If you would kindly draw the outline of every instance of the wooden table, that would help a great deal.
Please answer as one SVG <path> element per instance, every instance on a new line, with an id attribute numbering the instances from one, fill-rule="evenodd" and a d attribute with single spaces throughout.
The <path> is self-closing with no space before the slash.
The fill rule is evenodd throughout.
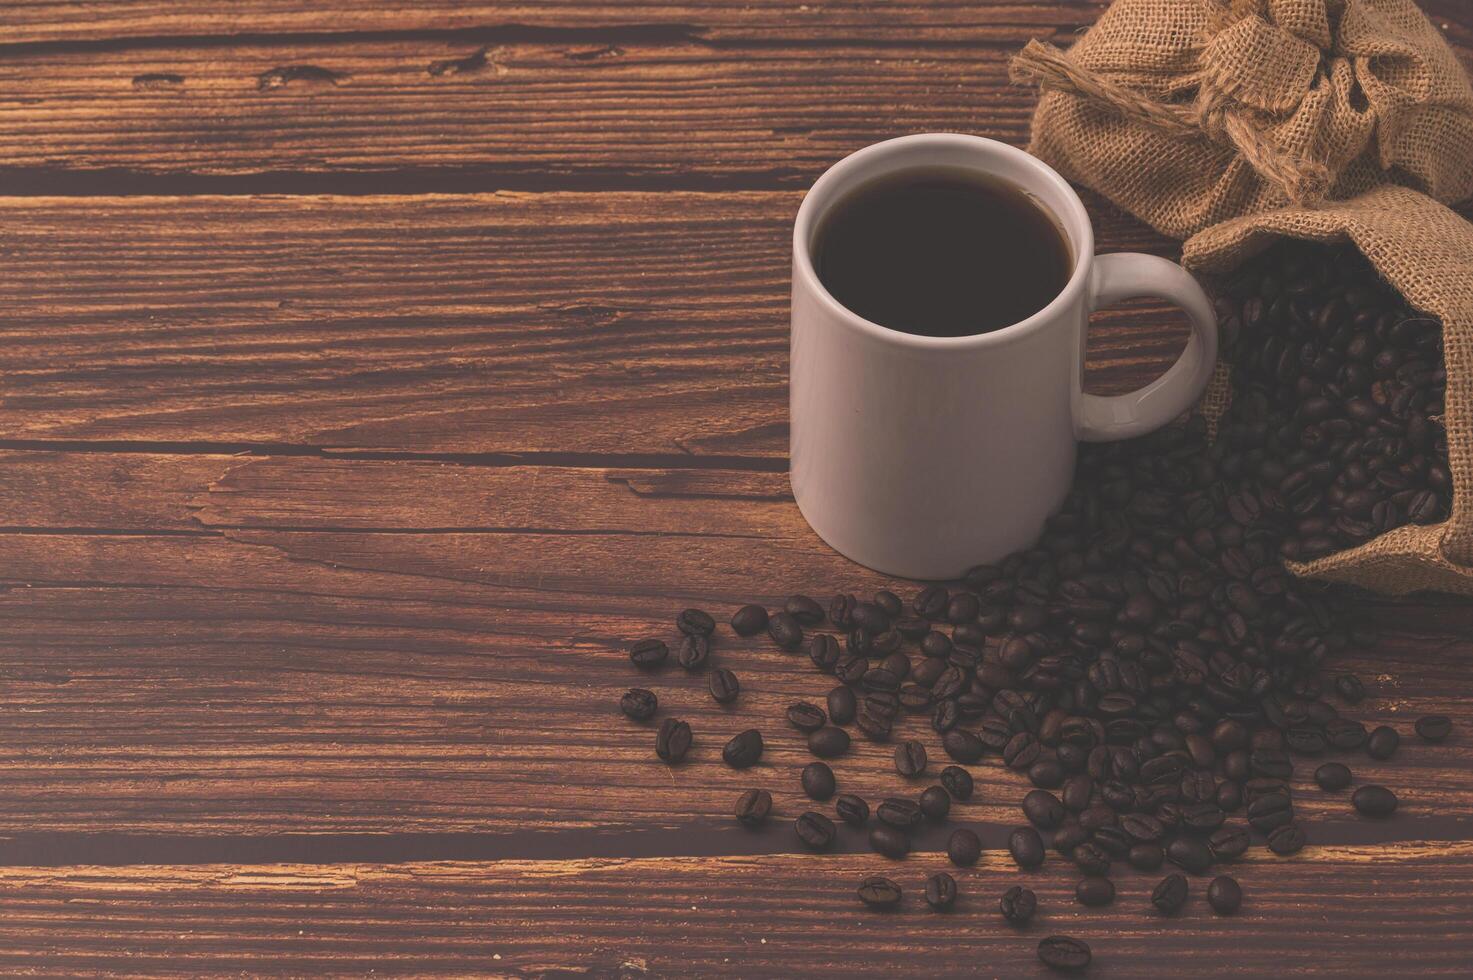
<path id="1" fill-rule="evenodd" d="M 1007 55 L 1034 35 L 1064 41 L 1099 15 L 1099 2 L 457 2 L 30 0 L 0 10 L 0 309 L 0 970 L 6 973 L 485 973 L 607 976 L 907 972 L 1031 975 L 1037 938 L 1064 931 L 1092 941 L 1100 977 L 1210 973 L 1463 974 L 1473 969 L 1473 609 L 1448 599 L 1368 600 L 1387 632 L 1386 646 L 1347 658 L 1375 690 L 1362 717 L 1397 724 L 1408 737 L 1394 764 L 1359 763 L 1402 792 L 1402 812 L 1384 825 L 1354 820 L 1344 800 L 1303 792 L 1316 842 L 1291 864 L 1258 856 L 1238 867 L 1249 898 L 1237 918 L 1212 917 L 1198 896 L 1180 921 L 1143 913 L 1152 877 L 1126 873 L 1112 908 L 1081 911 L 1062 865 L 1029 877 L 1046 910 L 1021 937 L 998 920 L 995 899 L 1018 875 L 999 847 L 1023 790 L 1015 775 L 979 765 L 979 799 L 959 812 L 989 846 L 954 915 L 928 914 L 916 899 L 923 875 L 946 866 L 936 833 L 895 873 L 912 895 L 900 915 L 865 913 L 851 887 L 880 861 L 852 839 L 834 856 L 801 855 L 788 825 L 747 834 L 728 817 L 738 790 L 760 781 L 791 819 L 804 752 L 779 719 L 783 705 L 827 688 L 802 660 L 729 640 L 718 651 L 746 685 L 733 711 L 710 705 L 699 678 L 668 672 L 656 685 L 700 733 L 695 764 L 673 770 L 654 761 L 651 736 L 617 715 L 616 696 L 634 680 L 622 648 L 694 603 L 725 618 L 739 602 L 884 584 L 825 549 L 796 513 L 785 478 L 788 230 L 804 185 L 845 152 L 898 133 L 953 129 L 1024 143 L 1032 96 L 1006 82 Z M 1176 355 L 1185 333 L 1173 313 L 1145 306 L 1101 318 L 1092 341 L 1091 386 L 1130 389 Z M 837 768 L 845 788 L 876 798 L 893 789 L 886 748 L 864 743 Z M 712 763 L 723 735 L 752 723 L 771 733 L 764 767 L 742 775 Z M 1175 246 L 1091 198 L 1104 248 L 1174 253 Z M 1473 13 L 1463 0 L 1424 3 L 1462 53 L 1473 54 Z M 1410 719 L 1434 709 L 1454 715 L 1460 734 L 1440 749 L 1410 739 Z"/>

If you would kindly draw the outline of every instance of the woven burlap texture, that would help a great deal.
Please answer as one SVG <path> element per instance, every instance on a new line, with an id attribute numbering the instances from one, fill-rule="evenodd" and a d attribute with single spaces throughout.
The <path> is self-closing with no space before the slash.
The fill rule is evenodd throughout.
<path id="1" fill-rule="evenodd" d="M 1349 241 L 1367 257 L 1379 273 L 1417 309 L 1442 319 L 1448 383 L 1444 418 L 1454 490 L 1450 519 L 1435 526 L 1406 526 L 1380 536 L 1362 546 L 1307 563 L 1289 564 L 1296 575 L 1355 584 L 1384 594 L 1431 590 L 1473 594 L 1473 369 L 1473 224 L 1417 191 L 1388 184 L 1348 201 L 1311 208 L 1287 208 L 1231 220 L 1199 233 L 1184 245 L 1183 265 L 1206 277 L 1228 273 L 1281 237 L 1330 243 Z M 1225 373 L 1220 369 L 1201 407 L 1210 417 L 1220 413 L 1230 397 Z"/>
<path id="2" fill-rule="evenodd" d="M 1013 61 L 1014 78 L 1037 83 L 1045 90 L 1033 121 L 1031 151 L 1075 182 L 1088 186 L 1164 233 L 1182 239 L 1227 219 L 1296 204 L 1348 199 L 1383 183 L 1405 184 L 1447 204 L 1473 196 L 1473 88 L 1453 51 L 1412 0 L 1116 0 L 1068 52 L 1034 41 Z"/>

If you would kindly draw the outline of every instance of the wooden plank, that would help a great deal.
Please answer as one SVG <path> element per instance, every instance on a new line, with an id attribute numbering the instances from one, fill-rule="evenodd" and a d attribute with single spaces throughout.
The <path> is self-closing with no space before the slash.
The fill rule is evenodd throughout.
<path id="1" fill-rule="evenodd" d="M 516 833 L 534 830 L 566 843 L 587 829 L 624 834 L 710 822 L 725 828 L 732 799 L 751 782 L 769 786 L 786 808 L 798 801 L 796 774 L 809 757 L 781 713 L 795 699 L 820 699 L 831 684 L 803 659 L 721 631 L 716 658 L 739 673 L 745 692 L 735 709 L 714 706 L 700 677 L 672 668 L 650 678 L 633 672 L 622 650 L 635 637 L 672 634 L 671 615 L 691 603 L 724 617 L 745 601 L 893 585 L 908 597 L 914 590 L 848 564 L 817 541 L 788 500 L 780 472 L 452 465 L 422 461 L 16 453 L 10 471 L 46 488 L 77 480 L 68 493 L 32 494 L 18 477 L 0 485 L 0 512 L 22 512 L 29 497 L 57 496 L 66 502 L 28 510 L 37 526 L 0 537 L 0 674 L 10 710 L 0 717 L 0 832 L 92 834 L 461 833 L 497 836 L 465 847 L 518 847 Z M 1438 748 L 1414 743 L 1409 720 L 1439 710 L 1472 727 L 1473 681 L 1461 666 L 1473 644 L 1473 611 L 1458 603 L 1381 605 L 1374 615 L 1389 631 L 1384 646 L 1345 658 L 1376 695 L 1356 716 L 1396 724 L 1409 738 L 1394 762 L 1353 761 L 1365 778 L 1383 778 L 1404 795 L 1402 817 L 1380 827 L 1350 820 L 1345 800 L 1308 789 L 1311 764 L 1300 764 L 1301 805 L 1331 836 L 1467 834 L 1473 821 L 1473 771 L 1463 739 Z M 692 765 L 672 771 L 652 759 L 652 730 L 625 722 L 614 703 L 631 684 L 657 688 L 669 712 L 690 719 L 699 735 Z M 975 768 L 981 792 L 963 818 L 995 829 L 1015 823 L 1024 781 L 993 763 Z M 889 747 L 863 743 L 836 767 L 844 786 L 874 799 L 907 790 L 889 766 Z M 739 775 L 714 761 L 726 736 L 755 725 L 769 734 L 769 755 L 760 770 Z M 181 470 L 156 490 L 142 477 L 179 461 Z M 123 478 L 89 486 L 97 464 L 98 456 Z M 904 725 L 943 756 L 922 718 Z M 110 533 L 71 533 L 86 524 Z"/>
<path id="2" fill-rule="evenodd" d="M 1045 976 L 1034 949 L 1043 936 L 1061 933 L 1086 939 L 1095 954 L 1091 975 L 1154 977 L 1178 973 L 1184 956 L 1200 976 L 1403 976 L 1414 965 L 1418 976 L 1465 976 L 1473 948 L 1466 926 L 1473 913 L 1473 848 L 1466 844 L 1309 849 L 1291 862 L 1263 859 L 1241 862 L 1233 871 L 1246 891 L 1243 909 L 1234 917 L 1213 916 L 1202 898 L 1205 882 L 1194 879 L 1188 907 L 1179 918 L 1164 919 L 1145 909 L 1154 876 L 1123 874 L 1113 906 L 1086 910 L 1072 900 L 1073 878 L 1053 870 L 1022 876 L 995 852 L 974 869 L 953 869 L 937 854 L 918 855 L 903 864 L 846 856 L 447 863 L 30 869 L 0 869 L 0 907 L 6 923 L 0 966 L 12 973 L 107 975 L 469 973 L 520 976 L 829 976 L 853 971 L 856 962 L 877 974 Z M 895 876 L 906 893 L 900 912 L 864 910 L 852 893 L 858 878 L 879 871 Z M 995 910 L 998 895 L 1023 880 L 1040 896 L 1039 917 L 1022 931 L 1006 925 Z M 957 878 L 961 898 L 951 914 L 929 913 L 919 895 L 925 874 L 944 868 Z"/>
<path id="3" fill-rule="evenodd" d="M 605 29 L 676 29 L 708 39 L 810 40 L 826 37 L 890 40 L 897 37 L 960 42 L 996 38 L 1001 30 L 1022 25 L 1076 25 L 1092 21 L 1104 5 L 1100 0 L 1051 0 L 1044 2 L 981 0 L 965 3 L 902 2 L 874 4 L 849 0 L 806 4 L 795 0 L 703 0 L 680 2 L 652 0 L 618 3 L 560 0 L 556 2 L 499 2 L 444 0 L 363 4 L 338 1 L 308 5 L 261 0 L 209 5 L 182 5 L 164 0 L 43 0 L 14 5 L 4 13 L 7 43 L 81 43 L 162 36 L 219 37 L 239 34 L 381 32 L 470 32 L 523 27 L 584 32 Z"/>
<path id="4" fill-rule="evenodd" d="M 731 192 L 249 198 L 0 199 L 1 251 L 9 273 L 1 279 L 0 371 L 7 395 L 0 404 L 0 439 L 291 444 L 410 452 L 700 455 L 779 458 L 786 453 L 786 357 L 791 221 L 800 197 L 790 192 Z M 1149 309 L 1108 315 L 1097 332 L 1092 387 L 1134 387 L 1176 355 L 1184 335 L 1176 313 Z M 1110 208 L 1097 208 L 1104 247 L 1170 251 L 1171 245 Z"/>

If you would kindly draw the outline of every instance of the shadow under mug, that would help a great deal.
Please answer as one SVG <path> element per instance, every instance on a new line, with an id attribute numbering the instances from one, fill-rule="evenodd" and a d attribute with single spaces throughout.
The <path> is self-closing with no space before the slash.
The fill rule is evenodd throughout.
<path id="1" fill-rule="evenodd" d="M 992 140 L 960 134 L 921 134 L 874 144 L 843 159 L 819 177 L 800 207 L 794 230 L 790 380 L 791 482 L 799 508 L 816 533 L 841 554 L 884 573 L 915 579 L 954 579 L 973 564 L 993 562 L 1032 544 L 1069 492 L 1079 441 L 1110 441 L 1145 434 L 1174 420 L 1198 400 L 1213 370 L 1218 337 L 1212 304 L 1196 281 L 1178 265 L 1158 257 L 1131 253 L 1095 256 L 1093 228 L 1081 200 L 1058 173 L 1019 149 Z M 828 210 L 862 184 L 899 171 L 938 166 L 973 170 L 998 178 L 1027 193 L 1051 213 L 1069 241 L 1074 264 L 1065 289 L 1041 311 L 1018 323 L 984 334 L 958 337 L 919 336 L 888 329 L 846 309 L 820 284 L 811 257 L 816 231 Z M 1108 397 L 1086 394 L 1081 387 L 1090 312 L 1129 298 L 1160 297 L 1181 306 L 1191 322 L 1191 337 L 1177 362 L 1154 382 L 1130 394 Z"/>

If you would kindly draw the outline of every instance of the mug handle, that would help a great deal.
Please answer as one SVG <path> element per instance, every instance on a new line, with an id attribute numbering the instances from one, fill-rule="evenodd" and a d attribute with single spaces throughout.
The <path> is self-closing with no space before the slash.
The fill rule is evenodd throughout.
<path id="1" fill-rule="evenodd" d="M 1201 396 L 1213 372 L 1217 353 L 1217 327 L 1214 307 L 1197 281 L 1183 267 L 1160 257 L 1138 253 L 1111 253 L 1095 257 L 1089 306 L 1091 312 L 1127 299 L 1147 296 L 1167 299 L 1186 311 L 1192 332 L 1183 353 L 1169 370 L 1147 386 L 1121 396 L 1099 396 L 1083 393 L 1078 404 L 1076 428 L 1079 440 L 1091 442 L 1114 441 L 1147 433 L 1162 427 L 1189 409 Z"/>

